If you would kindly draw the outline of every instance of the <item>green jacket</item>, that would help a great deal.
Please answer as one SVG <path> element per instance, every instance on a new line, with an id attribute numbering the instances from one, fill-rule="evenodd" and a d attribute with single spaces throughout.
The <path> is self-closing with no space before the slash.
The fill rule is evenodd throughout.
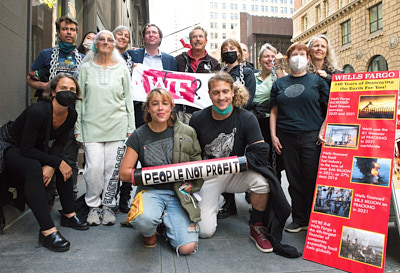
<path id="1" fill-rule="evenodd" d="M 191 161 L 197 161 L 202 160 L 201 155 L 201 148 L 199 143 L 197 139 L 197 135 L 195 130 L 191 127 L 177 120 L 174 126 L 174 138 L 173 159 L 173 163 L 179 163 Z M 192 194 L 188 195 L 184 194 L 179 191 L 179 187 L 183 184 L 176 181 L 174 184 L 174 189 L 177 195 L 180 200 L 182 206 L 187 212 L 191 221 L 193 222 L 197 222 L 201 220 L 200 215 L 200 209 L 198 203 L 196 199 Z M 200 191 L 201 188 L 204 182 L 203 179 L 194 179 L 196 180 L 185 181 L 190 183 L 192 187 L 192 193 Z"/>

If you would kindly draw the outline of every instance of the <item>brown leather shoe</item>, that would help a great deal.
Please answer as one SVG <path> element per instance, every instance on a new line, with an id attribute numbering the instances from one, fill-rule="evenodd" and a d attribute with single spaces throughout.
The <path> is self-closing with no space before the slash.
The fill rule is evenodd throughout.
<path id="1" fill-rule="evenodd" d="M 142 242 L 144 245 L 144 247 L 151 248 L 155 247 L 157 243 L 157 240 L 156 233 L 149 237 L 146 237 L 142 235 Z"/>

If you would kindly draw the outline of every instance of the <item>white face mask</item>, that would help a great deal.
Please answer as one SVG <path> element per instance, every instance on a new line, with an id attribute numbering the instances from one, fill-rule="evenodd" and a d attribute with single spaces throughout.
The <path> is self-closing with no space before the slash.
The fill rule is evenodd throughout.
<path id="1" fill-rule="evenodd" d="M 297 72 L 295 73 L 301 72 L 305 69 L 307 64 L 307 60 L 306 56 L 302 56 L 298 55 L 291 58 L 290 57 L 289 65 L 292 71 Z"/>
<path id="2" fill-rule="evenodd" d="M 88 40 L 87 40 L 82 43 L 84 44 L 82 44 L 84 48 L 89 50 L 91 47 L 92 41 Z"/>

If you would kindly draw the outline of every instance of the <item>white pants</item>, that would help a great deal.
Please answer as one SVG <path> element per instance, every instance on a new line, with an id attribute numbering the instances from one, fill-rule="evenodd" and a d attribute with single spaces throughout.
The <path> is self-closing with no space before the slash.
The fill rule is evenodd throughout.
<path id="1" fill-rule="evenodd" d="M 85 198 L 86 204 L 90 207 L 98 208 L 101 204 L 110 207 L 114 207 L 116 203 L 115 198 L 119 182 L 119 170 L 122 159 L 124 155 L 124 150 L 123 141 L 110 141 L 112 142 L 89 143 L 85 143 L 84 149 L 85 153 L 85 170 L 83 175 L 86 185 L 86 194 Z"/>
<path id="2" fill-rule="evenodd" d="M 234 193 L 242 193 L 250 190 L 253 192 L 261 194 L 270 192 L 268 181 L 263 176 L 256 172 L 248 169 L 246 172 L 241 173 L 224 175 L 207 179 L 204 179 L 204 183 L 199 193 L 202 199 L 199 203 L 201 211 L 201 220 L 198 224 L 200 229 L 200 237 L 205 238 L 211 237 L 215 233 L 217 225 L 217 215 L 219 207 L 218 206 L 219 197 L 223 192 Z"/>

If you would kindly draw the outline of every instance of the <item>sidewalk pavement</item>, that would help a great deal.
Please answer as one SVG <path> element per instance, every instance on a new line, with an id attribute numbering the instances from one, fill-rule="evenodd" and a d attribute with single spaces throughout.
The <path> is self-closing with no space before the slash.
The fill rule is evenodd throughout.
<path id="1" fill-rule="evenodd" d="M 236 194 L 238 215 L 218 221 L 217 231 L 213 237 L 208 239 L 200 239 L 198 252 L 193 255 L 177 257 L 175 251 L 159 236 L 156 248 L 146 248 L 142 246 L 139 233 L 132 228 L 122 227 L 118 224 L 127 217 L 125 213 L 117 213 L 117 223 L 113 226 L 95 226 L 86 231 L 78 231 L 60 226 L 60 216 L 57 210 L 61 208 L 58 201 L 52 211 L 52 216 L 58 229 L 71 243 L 71 247 L 69 251 L 61 253 L 52 252 L 45 248 L 34 248 L 37 244 L 39 227 L 30 210 L 26 211 L 11 223 L 7 223 L 4 235 L 0 235 L 0 272 L 150 272 L 298 272 L 344 272 L 339 270 L 299 258 L 291 259 L 280 256 L 273 253 L 260 253 L 249 238 L 249 205 L 245 202 L 244 194 Z M 390 222 L 389 227 L 385 272 L 400 272 L 400 240 L 397 228 L 394 224 Z M 307 232 L 293 233 L 283 232 L 283 243 L 295 246 L 302 253 Z M 84 192 L 83 176 L 79 174 L 79 188 Z M 284 179 L 282 183 L 285 191 L 288 182 Z M 12 208 L 6 208 L 9 214 Z"/>

